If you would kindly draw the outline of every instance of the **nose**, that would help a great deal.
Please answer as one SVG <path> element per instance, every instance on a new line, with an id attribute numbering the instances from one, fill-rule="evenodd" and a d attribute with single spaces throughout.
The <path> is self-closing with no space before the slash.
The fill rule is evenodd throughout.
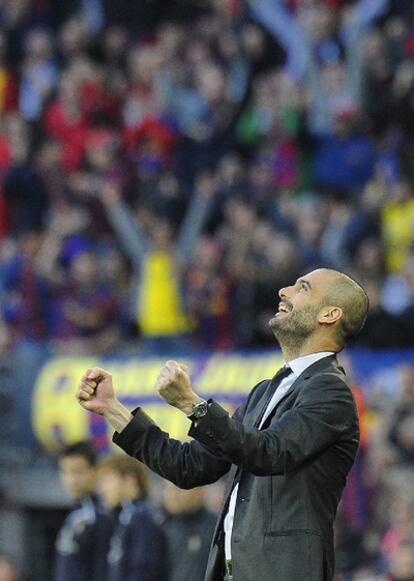
<path id="1" fill-rule="evenodd" d="M 280 289 L 278 293 L 279 297 L 280 298 L 282 299 L 288 296 L 288 289 L 291 287 L 284 287 Z"/>

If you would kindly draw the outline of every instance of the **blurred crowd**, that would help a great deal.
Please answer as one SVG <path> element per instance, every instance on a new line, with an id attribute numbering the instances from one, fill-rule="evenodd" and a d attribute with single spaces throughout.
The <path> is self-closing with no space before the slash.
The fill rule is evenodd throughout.
<path id="1" fill-rule="evenodd" d="M 0 399 L 7 386 L 8 355 L 40 346 L 55 354 L 112 353 L 129 349 L 146 353 L 180 353 L 198 350 L 266 347 L 275 344 L 266 324 L 277 307 L 277 290 L 316 267 L 325 266 L 348 272 L 364 285 L 370 297 L 370 314 L 355 346 L 372 347 L 414 347 L 414 4 L 409 0 L 183 0 L 179 2 L 82 0 L 5 0 L 0 3 L 0 372 L 2 376 Z M 338 520 L 338 581 L 414 580 L 414 496 L 412 491 L 414 450 L 414 371 L 407 366 L 391 377 L 388 387 L 378 386 L 361 406 L 365 436 Z M 0 556 L 0 579 L 15 580 L 13 560 Z"/>
<path id="2" fill-rule="evenodd" d="M 377 377 L 367 389 L 367 385 L 353 385 L 360 419 L 361 441 L 356 461 L 349 476 L 336 521 L 335 541 L 336 545 L 336 581 L 413 581 L 414 574 L 414 469 L 414 367 L 403 363 L 393 372 L 389 372 Z"/>
<path id="3" fill-rule="evenodd" d="M 173 17 L 161 9 L 143 14 L 128 14 L 128 3 L 113 10 L 102 0 L 62 3 L 45 0 L 18 0 L 0 5 L 0 290 L 0 338 L 4 349 L 28 340 L 45 344 L 59 352 L 107 352 L 129 344 L 144 350 L 172 351 L 261 346 L 273 344 L 266 324 L 277 303 L 276 290 L 317 266 L 330 266 L 351 273 L 367 287 L 371 300 L 370 318 L 357 344 L 376 347 L 413 346 L 414 264 L 413 132 L 414 48 L 412 3 L 392 0 L 325 1 L 275 0 L 185 2 Z"/>

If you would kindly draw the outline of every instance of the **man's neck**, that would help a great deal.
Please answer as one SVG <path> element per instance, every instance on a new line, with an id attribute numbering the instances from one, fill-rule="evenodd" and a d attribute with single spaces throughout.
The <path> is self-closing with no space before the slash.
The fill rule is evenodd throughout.
<path id="1" fill-rule="evenodd" d="M 294 359 L 305 356 L 321 352 L 337 352 L 337 348 L 331 343 L 322 343 L 308 342 L 308 343 L 301 345 L 296 346 L 292 345 L 280 345 L 285 362 L 288 362 Z"/>

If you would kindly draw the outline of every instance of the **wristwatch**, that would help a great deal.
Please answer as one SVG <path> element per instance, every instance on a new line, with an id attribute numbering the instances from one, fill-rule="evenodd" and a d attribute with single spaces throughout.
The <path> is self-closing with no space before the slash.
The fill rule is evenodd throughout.
<path id="1" fill-rule="evenodd" d="M 209 405 L 207 401 L 200 399 L 199 401 L 192 405 L 192 413 L 188 416 L 192 421 L 201 419 L 203 417 L 207 414 L 208 409 Z"/>

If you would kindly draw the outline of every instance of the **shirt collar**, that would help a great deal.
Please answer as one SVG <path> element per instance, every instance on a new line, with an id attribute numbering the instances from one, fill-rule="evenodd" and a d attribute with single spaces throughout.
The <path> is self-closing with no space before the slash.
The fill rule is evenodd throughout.
<path id="1" fill-rule="evenodd" d="M 307 368 L 321 359 L 335 354 L 334 352 L 328 351 L 324 351 L 310 354 L 296 358 L 290 361 L 286 362 L 286 365 L 290 367 L 296 377 L 302 374 Z"/>

